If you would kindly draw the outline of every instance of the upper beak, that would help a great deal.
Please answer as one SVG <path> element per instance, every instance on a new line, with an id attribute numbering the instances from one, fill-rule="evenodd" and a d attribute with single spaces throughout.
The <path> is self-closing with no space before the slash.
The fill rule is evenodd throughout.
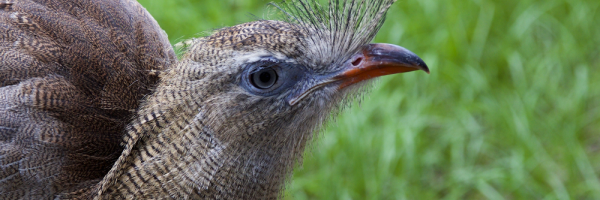
<path id="1" fill-rule="evenodd" d="M 391 74 L 408 72 L 418 70 L 422 70 L 429 73 L 429 70 L 424 61 L 412 52 L 400 46 L 389 44 L 369 44 L 364 47 L 361 52 L 356 55 L 348 62 L 347 62 L 340 73 L 332 78 L 333 80 L 340 81 L 339 89 L 343 88 L 361 81 L 366 80 L 385 75 Z"/>
<path id="2" fill-rule="evenodd" d="M 306 95 L 319 88 L 332 83 L 339 83 L 338 90 L 362 81 L 385 75 L 391 74 L 408 72 L 418 70 L 422 70 L 429 73 L 429 69 L 422 59 L 412 52 L 400 46 L 389 44 L 368 44 L 359 52 L 343 64 L 342 69 L 338 72 L 322 80 L 306 89 L 300 90 L 287 98 L 290 105 L 294 105 L 306 96 Z"/>

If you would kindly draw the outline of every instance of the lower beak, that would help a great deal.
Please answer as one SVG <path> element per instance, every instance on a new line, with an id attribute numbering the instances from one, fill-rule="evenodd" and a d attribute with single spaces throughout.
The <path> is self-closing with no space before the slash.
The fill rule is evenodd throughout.
<path id="1" fill-rule="evenodd" d="M 348 62 L 347 62 L 340 73 L 332 78 L 333 80 L 340 81 L 339 89 L 346 87 L 359 82 L 381 76 L 392 74 L 408 72 L 418 70 L 422 70 L 429 73 L 429 70 L 424 61 L 412 52 L 400 46 L 389 44 L 368 44 L 364 48 Z"/>

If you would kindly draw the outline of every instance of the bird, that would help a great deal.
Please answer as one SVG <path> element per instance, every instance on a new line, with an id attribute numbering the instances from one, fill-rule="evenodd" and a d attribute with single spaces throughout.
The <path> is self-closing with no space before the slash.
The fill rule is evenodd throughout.
<path id="1" fill-rule="evenodd" d="M 295 165 L 300 162 L 305 147 L 324 123 L 330 120 L 331 113 L 338 112 L 348 106 L 353 99 L 360 98 L 376 77 L 419 70 L 429 73 L 429 68 L 415 53 L 396 45 L 371 42 L 384 22 L 386 12 L 396 0 L 329 0 L 325 5 L 313 0 L 290 0 L 273 4 L 281 14 L 281 20 L 262 19 L 215 30 L 208 36 L 190 39 L 179 44 L 183 55 L 178 58 L 165 33 L 149 13 L 134 0 L 1 0 L 0 8 L 0 199 L 279 199 Z"/>

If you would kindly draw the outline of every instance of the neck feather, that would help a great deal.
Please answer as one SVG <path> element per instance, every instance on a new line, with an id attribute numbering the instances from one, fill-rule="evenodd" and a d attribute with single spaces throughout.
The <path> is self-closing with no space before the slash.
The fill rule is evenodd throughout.
<path id="1" fill-rule="evenodd" d="M 227 140 L 219 137 L 220 132 L 204 120 L 202 103 L 204 99 L 201 91 L 189 90 L 174 90 L 173 83 L 161 84 L 154 94 L 150 96 L 138 114 L 139 118 L 134 121 L 125 137 L 126 149 L 110 172 L 100 183 L 95 194 L 95 199 L 122 197 L 129 198 L 170 198 L 185 199 L 198 198 L 221 199 L 225 198 L 244 199 L 275 199 L 280 197 L 285 181 L 289 176 L 299 150 L 301 152 L 308 138 L 289 138 L 289 140 L 302 142 L 277 141 L 269 138 L 267 133 Z M 293 143 L 292 148 L 288 145 L 272 145 L 280 142 Z"/>

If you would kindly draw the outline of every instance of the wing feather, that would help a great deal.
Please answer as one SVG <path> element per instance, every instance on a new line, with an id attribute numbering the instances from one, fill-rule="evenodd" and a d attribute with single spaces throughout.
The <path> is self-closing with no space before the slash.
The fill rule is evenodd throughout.
<path id="1" fill-rule="evenodd" d="M 82 189 L 98 182 L 109 170 L 122 151 L 121 143 L 123 130 L 143 97 L 149 93 L 158 80 L 155 71 L 165 69 L 177 60 L 166 35 L 146 10 L 133 0 L 32 0 L 10 1 L 0 1 L 0 199 L 45 199 L 52 198 L 61 193 Z"/>

